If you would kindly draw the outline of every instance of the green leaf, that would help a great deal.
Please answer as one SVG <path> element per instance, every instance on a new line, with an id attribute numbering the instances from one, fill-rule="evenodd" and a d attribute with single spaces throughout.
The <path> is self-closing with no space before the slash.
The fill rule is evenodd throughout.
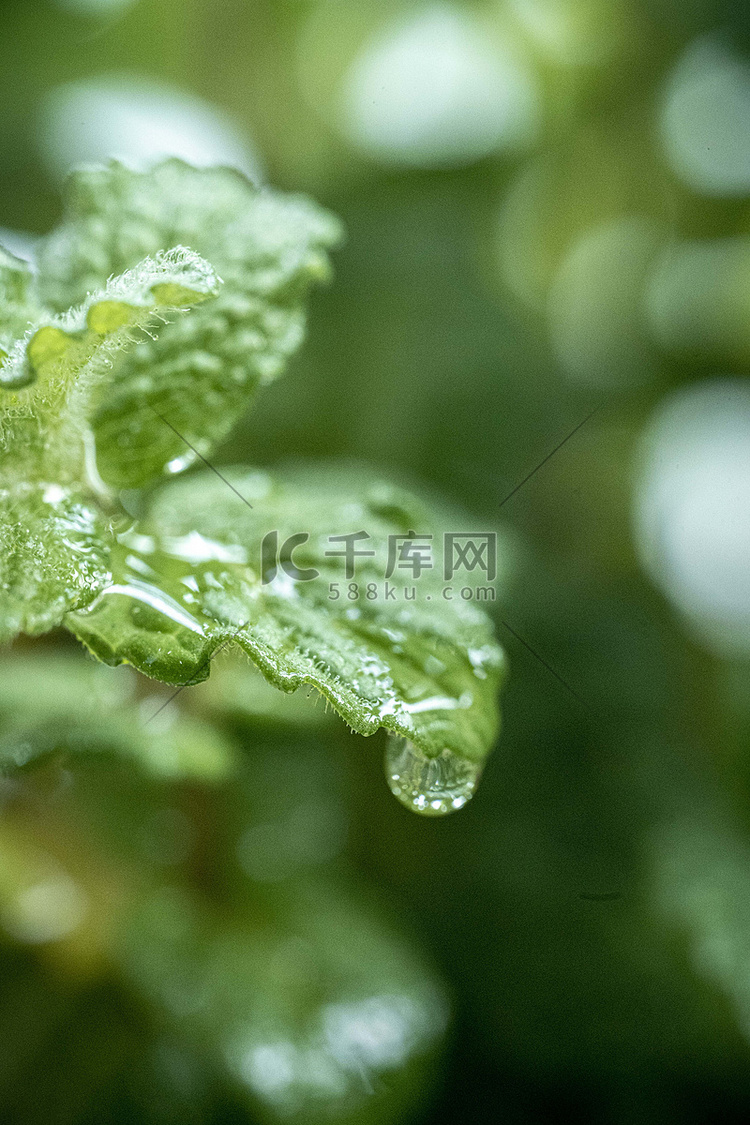
<path id="1" fill-rule="evenodd" d="M 151 327 L 168 316 L 184 313 L 187 308 L 215 294 L 220 283 L 210 266 L 192 252 L 178 247 L 141 262 L 134 268 L 109 281 L 103 289 L 89 295 L 82 304 L 61 315 L 48 314 L 33 323 L 0 365 L 0 448 L 4 453 L 4 473 L 26 482 L 36 480 L 95 485 L 91 470 L 92 433 L 89 425 L 100 403 L 112 399 L 118 353 L 136 349 Z M 181 306 L 171 304 L 177 298 Z"/>
<path id="2" fill-rule="evenodd" d="M 59 625 L 68 611 L 88 605 L 108 580 L 108 552 L 105 529 L 95 509 L 74 493 L 57 485 L 34 485 L 17 484 L 0 489 L 0 642 L 8 641 L 21 632 L 37 635 Z"/>
<path id="3" fill-rule="evenodd" d="M 162 707 L 169 698 L 155 695 L 138 700 L 135 673 L 128 669 L 113 670 L 75 655 L 53 654 L 45 656 L 25 656 L 18 654 L 0 663 L 0 773 L 13 773 L 53 754 L 64 761 L 86 755 L 111 754 L 138 764 L 146 774 L 161 779 L 195 778 L 205 783 L 225 779 L 233 770 L 237 759 L 233 747 L 210 724 L 184 716 L 177 707 Z"/>
<path id="4" fill-rule="evenodd" d="M 158 494 L 145 520 L 120 536 L 112 557 L 113 582 L 87 610 L 70 615 L 65 622 L 99 659 L 112 664 L 127 662 L 168 683 L 191 684 L 206 678 L 215 650 L 236 640 L 271 683 L 288 693 L 307 683 L 322 693 L 355 731 L 368 736 L 383 727 L 394 735 L 387 747 L 387 773 L 392 790 L 408 806 L 432 816 L 461 807 L 473 793 L 481 768 L 498 732 L 497 693 L 505 663 L 488 618 L 474 597 L 446 599 L 438 569 L 424 571 L 417 582 L 398 570 L 387 580 L 394 596 L 386 598 L 385 573 L 389 535 L 441 533 L 427 512 L 409 495 L 374 478 L 357 480 L 349 473 L 345 484 L 308 474 L 274 482 L 266 473 L 227 471 L 224 481 L 207 472 L 169 485 Z M 275 530 L 281 543 L 292 535 L 310 535 L 294 552 L 295 566 L 320 572 L 314 580 L 296 581 L 282 570 L 262 573 L 261 542 Z M 325 555 L 338 547 L 328 537 L 366 529 L 374 556 L 359 558 L 359 601 L 350 600 L 343 558 Z M 482 589 L 468 574 L 460 586 L 479 597 Z M 330 583 L 339 583 L 339 597 L 333 601 Z M 414 600 L 407 600 L 407 590 L 418 587 Z M 367 597 L 368 584 L 379 596 Z"/>
<path id="5" fill-rule="evenodd" d="M 88 291 L 102 287 L 108 276 L 129 268 L 144 257 L 177 244 L 187 245 L 209 261 L 225 283 L 216 301 L 186 318 L 155 328 L 151 337 L 131 353 L 116 358 L 112 393 L 100 402 L 93 424 L 99 474 L 114 487 L 140 487 L 167 468 L 174 472 L 196 458 L 191 446 L 204 455 L 227 434 L 248 405 L 257 387 L 278 375 L 303 338 L 304 302 L 311 283 L 328 278 L 327 249 L 340 239 L 339 222 L 307 200 L 256 189 L 236 171 L 224 168 L 197 170 L 174 158 L 145 173 L 136 173 L 115 162 L 76 174 L 70 184 L 67 213 L 62 225 L 40 246 L 41 287 L 44 300 L 59 310 L 83 299 Z"/>
<path id="6" fill-rule="evenodd" d="M 59 624 L 66 612 L 88 604 L 107 580 L 110 533 L 91 497 L 96 482 L 91 479 L 88 420 L 98 400 L 110 394 L 113 356 L 136 341 L 138 332 L 172 307 L 163 303 L 178 298 L 184 305 L 202 300 L 216 291 L 218 281 L 210 267 L 193 253 L 178 248 L 150 259 L 110 282 L 80 306 L 60 316 L 46 315 L 33 324 L 0 363 L 0 449 L 3 467 L 0 494 L 0 641 L 8 640 L 20 632 L 39 634 Z"/>
<path id="7" fill-rule="evenodd" d="M 259 888 L 235 894 L 231 913 L 198 902 L 178 887 L 158 889 L 135 913 L 121 943 L 120 970 L 157 1019 L 208 1061 L 242 1107 L 260 1121 L 376 1125 L 400 1120 L 421 1092 L 445 1033 L 449 1008 L 442 988 L 418 953 L 362 900 L 337 883 L 321 880 L 297 881 L 263 893 Z"/>
<path id="8" fill-rule="evenodd" d="M 30 322 L 39 315 L 40 309 L 34 293 L 33 274 L 29 264 L 0 247 L 0 361 L 6 357 L 15 339 L 24 334 Z"/>

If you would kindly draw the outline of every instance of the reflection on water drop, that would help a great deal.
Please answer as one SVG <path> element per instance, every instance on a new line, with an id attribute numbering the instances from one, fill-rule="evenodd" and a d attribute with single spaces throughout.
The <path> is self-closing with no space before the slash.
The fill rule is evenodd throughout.
<path id="1" fill-rule="evenodd" d="M 198 621 L 193 617 L 173 598 L 156 586 L 131 578 L 127 583 L 117 583 L 105 588 L 91 604 L 82 612 L 89 616 L 99 610 L 105 599 L 108 603 L 113 596 L 123 596 L 147 606 L 194 633 L 203 636 L 204 632 Z"/>
<path id="2" fill-rule="evenodd" d="M 470 800 L 477 786 L 481 770 L 479 765 L 461 758 L 448 749 L 443 750 L 438 756 L 430 758 L 405 738 L 389 734 L 385 755 L 386 776 L 391 792 L 408 808 L 427 816 L 440 816 L 461 808 Z"/>

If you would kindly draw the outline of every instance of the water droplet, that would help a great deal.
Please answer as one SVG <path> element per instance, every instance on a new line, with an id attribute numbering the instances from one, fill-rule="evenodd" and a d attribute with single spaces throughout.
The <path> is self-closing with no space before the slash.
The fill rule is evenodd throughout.
<path id="1" fill-rule="evenodd" d="M 135 602 L 147 606 L 194 633 L 203 636 L 204 632 L 199 622 L 191 615 L 173 598 L 158 587 L 131 577 L 126 583 L 116 583 L 103 589 L 95 600 L 81 612 L 87 616 L 97 612 L 105 598 L 108 602 L 113 596 L 124 596 Z M 138 621 L 143 620 L 139 614 Z"/>
<path id="2" fill-rule="evenodd" d="M 407 808 L 427 816 L 441 816 L 463 807 L 474 794 L 482 767 L 459 757 L 447 748 L 435 757 L 429 757 L 408 740 L 400 736 L 388 735 L 385 756 L 386 777 L 391 791 Z"/>

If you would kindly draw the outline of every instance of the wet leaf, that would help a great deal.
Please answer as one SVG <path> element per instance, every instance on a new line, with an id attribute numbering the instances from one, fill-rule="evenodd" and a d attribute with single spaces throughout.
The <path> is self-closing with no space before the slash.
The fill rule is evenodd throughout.
<path id="1" fill-rule="evenodd" d="M 191 251 L 178 247 L 139 262 L 134 268 L 114 277 L 88 296 L 82 304 L 60 314 L 43 314 L 29 326 L 24 337 L 15 343 L 0 366 L 0 448 L 3 452 L 4 474 L 26 482 L 36 480 L 89 482 L 89 487 L 98 485 L 92 477 L 94 441 L 91 425 L 100 403 L 111 400 L 118 374 L 115 362 L 120 353 L 136 351 L 157 323 L 182 315 L 188 308 L 216 294 L 220 283 L 211 267 Z"/>
<path id="2" fill-rule="evenodd" d="M 56 485 L 33 485 L 15 484 L 8 488 L 0 488 L 0 642 L 8 641 L 21 632 L 38 635 L 60 624 L 66 612 L 88 605 L 108 580 L 108 551 L 106 530 L 96 510 L 73 492 Z"/>
<path id="3" fill-rule="evenodd" d="M 207 678 L 215 651 L 236 641 L 272 684 L 288 693 L 308 683 L 324 695 L 355 731 L 369 736 L 382 727 L 395 736 L 386 753 L 390 787 L 407 806 L 431 815 L 462 807 L 470 797 L 498 729 L 497 694 L 505 662 L 479 598 L 490 594 L 473 572 L 450 587 L 450 601 L 437 565 L 414 578 L 397 567 L 386 580 L 390 536 L 432 535 L 437 548 L 442 529 L 413 497 L 374 478 L 348 476 L 346 483 L 310 472 L 274 481 L 266 473 L 226 471 L 227 483 L 206 472 L 166 487 L 159 492 L 146 519 L 120 536 L 113 553 L 113 582 L 87 610 L 70 615 L 66 623 L 100 660 L 113 664 L 127 662 L 168 683 L 191 684 Z M 353 598 L 344 558 L 329 537 L 364 532 L 370 537 L 353 545 L 372 553 L 357 557 L 357 599 Z M 283 558 L 291 538 L 297 543 L 292 555 Z M 278 545 L 277 555 L 267 557 L 269 546 Z"/>
<path id="4" fill-rule="evenodd" d="M 181 243 L 209 260 L 224 282 L 217 300 L 187 317 L 157 327 L 135 350 L 116 359 L 111 393 L 100 402 L 93 423 L 101 478 L 117 487 L 139 487 L 166 469 L 177 470 L 196 458 L 191 446 L 204 455 L 228 433 L 249 404 L 257 387 L 278 375 L 304 335 L 304 302 L 311 284 L 328 278 L 327 249 L 341 237 L 338 222 L 306 199 L 257 189 L 238 172 L 225 168 L 199 170 L 173 158 L 147 173 L 136 173 L 117 163 L 77 173 L 71 181 L 66 218 L 40 247 L 41 294 L 54 308 L 62 309 L 83 299 L 88 291 L 101 288 L 109 275 L 131 268 L 142 258 Z"/>

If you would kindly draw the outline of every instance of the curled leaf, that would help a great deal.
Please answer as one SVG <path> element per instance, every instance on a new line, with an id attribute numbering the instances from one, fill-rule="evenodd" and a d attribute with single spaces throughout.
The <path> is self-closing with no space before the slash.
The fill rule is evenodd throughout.
<path id="1" fill-rule="evenodd" d="M 114 487 L 140 487 L 168 467 L 173 472 L 194 460 L 193 447 L 204 455 L 227 434 L 249 404 L 257 387 L 278 375 L 303 338 L 304 304 L 310 285 L 328 277 L 327 249 L 340 239 L 339 222 L 307 200 L 257 189 L 240 174 L 228 168 L 196 169 L 174 158 L 145 173 L 136 173 L 115 162 L 75 174 L 70 184 L 67 214 L 61 226 L 43 243 L 40 253 L 42 295 L 58 310 L 83 299 L 88 291 L 102 287 L 108 275 L 129 269 L 143 257 L 177 244 L 188 246 L 210 262 L 225 283 L 216 301 L 189 316 L 155 328 L 137 349 L 116 359 L 112 393 L 100 402 L 93 420 L 99 474 Z M 169 420 L 165 426 L 153 409 Z"/>
<path id="2" fill-rule="evenodd" d="M 135 268 L 109 280 L 104 288 L 89 295 L 82 304 L 58 315 L 46 314 L 35 321 L 15 344 L 0 367 L 0 449 L 7 453 L 7 473 L 24 480 L 90 481 L 91 471 L 86 452 L 93 450 L 92 420 L 100 404 L 116 393 L 117 368 L 114 363 L 119 353 L 137 349 L 155 325 L 216 294 L 220 283 L 212 268 L 193 252 L 177 247 L 140 262 Z"/>

